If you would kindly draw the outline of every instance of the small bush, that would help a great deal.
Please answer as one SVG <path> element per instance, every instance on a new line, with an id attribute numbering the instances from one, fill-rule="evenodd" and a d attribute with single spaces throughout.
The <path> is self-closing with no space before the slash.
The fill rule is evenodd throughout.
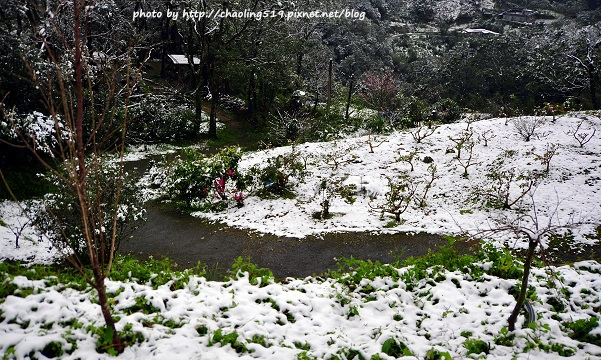
<path id="1" fill-rule="evenodd" d="M 269 195 L 273 195 L 288 198 L 294 197 L 294 194 L 289 184 L 291 178 L 295 178 L 302 179 L 304 175 L 305 165 L 301 160 L 299 153 L 293 149 L 288 153 L 267 159 L 267 165 L 262 167 L 254 167 L 249 172 L 251 177 L 258 179 L 261 183 L 261 188 L 257 194 L 267 197 Z"/>
<path id="2" fill-rule="evenodd" d="M 597 345 L 597 346 L 601 346 L 601 336 L 597 334 L 598 335 L 591 335 L 590 332 L 599 326 L 599 317 L 591 317 L 587 319 L 581 319 L 571 322 L 564 323 L 564 327 L 565 326 L 572 331 L 570 338 L 580 341 L 586 342 Z"/>
<path id="3" fill-rule="evenodd" d="M 439 101 L 433 105 L 433 112 L 434 120 L 446 124 L 452 123 L 460 119 L 461 114 L 461 110 L 458 104 L 454 100 L 446 98 Z"/>
<path id="4" fill-rule="evenodd" d="M 489 344 L 479 339 L 468 339 L 464 342 L 464 346 L 467 350 L 467 355 L 474 354 L 479 354 L 483 353 L 487 355 L 489 354 L 491 349 Z"/>
<path id="5" fill-rule="evenodd" d="M 228 271 L 229 276 L 233 279 L 241 277 L 245 273 L 247 273 L 249 280 L 251 284 L 256 285 L 264 286 L 274 281 L 274 276 L 272 272 L 267 268 L 262 268 L 255 264 L 250 262 L 250 258 L 244 259 L 241 256 L 237 258 L 232 266 L 232 269 Z"/>
<path id="6" fill-rule="evenodd" d="M 409 349 L 403 342 L 399 341 L 398 342 L 392 338 L 388 338 L 382 345 L 382 352 L 387 355 L 397 358 L 407 356 L 413 356 L 412 352 Z"/>
<path id="7" fill-rule="evenodd" d="M 214 156 L 208 157 L 193 149 L 185 150 L 182 158 L 178 159 L 171 168 L 167 181 L 167 191 L 172 199 L 183 201 L 188 208 L 195 207 L 205 210 L 206 209 L 215 210 L 227 207 L 228 203 L 233 203 L 239 206 L 243 204 L 244 197 L 242 193 L 248 182 L 248 178 L 238 173 L 238 164 L 242 156 L 242 150 L 238 147 L 226 147 Z"/>
<path id="8" fill-rule="evenodd" d="M 544 125 L 545 121 L 544 117 L 519 117 L 513 121 L 516 130 L 519 135 L 524 141 L 529 142 L 533 136 L 535 136 L 540 127 Z"/>

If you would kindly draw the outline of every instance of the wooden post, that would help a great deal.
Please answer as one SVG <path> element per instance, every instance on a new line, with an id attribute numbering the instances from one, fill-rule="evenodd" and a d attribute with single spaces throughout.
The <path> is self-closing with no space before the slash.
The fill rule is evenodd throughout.
<path id="1" fill-rule="evenodd" d="M 327 106 L 327 110 L 329 113 L 331 103 L 332 93 L 332 73 L 333 63 L 333 59 L 330 58 L 329 62 L 328 79 L 328 87 Z"/>
<path id="2" fill-rule="evenodd" d="M 349 111 L 352 93 L 353 84 L 354 78 L 354 74 L 352 74 L 350 78 L 349 85 L 347 100 L 345 117 L 345 121 L 349 119 Z"/>

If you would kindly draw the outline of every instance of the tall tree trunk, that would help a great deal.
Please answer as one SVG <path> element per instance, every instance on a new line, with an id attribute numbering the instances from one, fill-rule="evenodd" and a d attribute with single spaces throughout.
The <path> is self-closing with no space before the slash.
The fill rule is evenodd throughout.
<path id="1" fill-rule="evenodd" d="M 589 79 L 589 86 L 592 106 L 595 110 L 599 108 L 596 94 L 597 90 L 597 77 L 598 77 L 593 64 L 589 64 L 588 68 L 587 68 Z"/>
<path id="2" fill-rule="evenodd" d="M 352 94 L 353 83 L 354 79 L 354 74 L 352 74 L 350 78 L 349 85 L 347 100 L 345 116 L 345 120 L 348 120 L 349 118 L 349 112 Z"/>
<path id="3" fill-rule="evenodd" d="M 112 344 L 113 349 L 119 353 L 123 352 L 125 347 L 123 343 L 120 339 L 118 333 L 116 329 L 114 320 L 111 313 L 108 303 L 108 299 L 106 294 L 105 283 L 105 277 L 103 272 L 99 271 L 99 269 L 94 267 L 95 287 L 98 293 L 100 308 L 101 306 L 101 311 L 106 324 L 106 327 L 112 331 Z"/>
<path id="4" fill-rule="evenodd" d="M 519 296 L 518 297 L 517 302 L 508 320 L 508 331 L 515 331 L 515 324 L 520 311 L 524 305 L 528 288 L 528 283 L 531 266 L 534 256 L 535 250 L 538 244 L 538 241 L 530 239 L 527 254 L 526 260 L 524 266 L 524 272 Z"/>
<path id="5" fill-rule="evenodd" d="M 208 135 L 210 138 L 217 139 L 216 119 L 217 105 L 218 107 L 219 97 L 219 91 L 217 90 L 213 90 L 214 87 L 212 87 L 211 92 L 212 97 L 211 102 L 210 118 Z"/>
<path id="6" fill-rule="evenodd" d="M 329 113 L 331 103 L 332 93 L 332 89 L 333 63 L 333 59 L 329 59 L 328 72 L 328 85 L 327 104 L 327 112 Z"/>

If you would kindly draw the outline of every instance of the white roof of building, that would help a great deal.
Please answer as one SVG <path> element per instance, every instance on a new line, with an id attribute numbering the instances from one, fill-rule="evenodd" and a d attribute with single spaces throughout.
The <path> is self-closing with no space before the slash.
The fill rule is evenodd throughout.
<path id="1" fill-rule="evenodd" d="M 499 33 L 485 29 L 465 29 L 464 28 L 463 33 L 476 33 L 490 35 L 500 35 Z"/>
<path id="2" fill-rule="evenodd" d="M 189 64 L 187 55 L 177 54 L 168 54 L 168 56 L 174 64 L 182 65 L 186 65 Z M 194 56 L 193 59 L 193 63 L 196 65 L 200 64 L 200 60 L 199 58 Z"/>

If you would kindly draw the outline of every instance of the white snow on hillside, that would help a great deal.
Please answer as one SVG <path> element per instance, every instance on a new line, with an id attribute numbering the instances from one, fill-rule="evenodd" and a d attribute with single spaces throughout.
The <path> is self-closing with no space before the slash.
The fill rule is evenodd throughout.
<path id="1" fill-rule="evenodd" d="M 457 152 L 447 152 L 456 146 L 449 138 L 457 138 L 465 131 L 467 124 L 463 122 L 439 126 L 432 135 L 417 143 L 410 134 L 416 130 L 397 132 L 387 136 L 371 136 L 374 145 L 384 142 L 371 153 L 367 136 L 324 143 L 310 143 L 245 154 L 240 165 L 241 169 L 265 165 L 269 158 L 294 152 L 307 164 L 305 179 L 294 179 L 293 189 L 297 195 L 295 199 L 263 199 L 250 195 L 242 208 L 233 207 L 222 213 L 198 212 L 194 215 L 223 222 L 229 225 L 280 235 L 297 237 L 328 232 L 359 231 L 405 231 L 443 234 L 476 233 L 499 226 L 493 220 L 505 217 L 514 218 L 531 208 L 532 198 L 536 206 L 540 224 L 564 225 L 572 221 L 598 223 L 601 219 L 601 120 L 597 117 L 580 114 L 558 118 L 554 123 L 549 116 L 530 141 L 526 142 L 518 134 L 514 125 L 516 121 L 535 121 L 532 117 L 511 119 L 499 118 L 477 121 L 471 124 L 476 142 L 473 151 L 473 165 L 468 167 L 468 177 L 463 177 L 464 169 L 456 158 Z M 387 178 L 397 179 L 403 174 L 410 177 L 412 184 L 417 184 L 417 194 L 421 196 L 430 177 L 429 168 L 432 164 L 436 167 L 435 180 L 425 200 L 426 206 L 421 208 L 415 200 L 401 216 L 401 223 L 390 223 L 394 218 L 389 214 L 382 216 L 379 207 L 386 202 L 385 196 L 389 189 Z M 515 170 L 515 179 L 510 186 L 510 201 L 516 199 L 530 178 L 528 171 L 544 173 L 536 187 L 519 202 L 504 210 L 486 207 L 481 193 L 494 183 L 486 176 L 499 168 L 507 174 Z M 330 212 L 335 215 L 330 219 L 315 220 L 313 214 L 322 210 L 323 192 L 319 188 L 325 179 L 330 193 Z M 583 119 L 579 134 L 591 134 L 593 127 L 600 130 L 582 148 L 571 134 Z M 538 157 L 543 156 L 550 145 L 558 145 L 556 155 L 551 158 L 549 173 L 544 175 L 545 166 Z M 573 231 L 578 242 L 592 242 L 585 236 L 594 232 L 594 225 L 584 225 Z M 357 189 L 353 202 L 335 191 L 344 185 L 352 185 Z M 414 172 L 409 163 L 398 159 L 415 151 Z M 462 149 L 461 159 L 466 159 L 468 150 Z M 424 157 L 432 157 L 433 163 L 425 164 Z M 481 138 L 490 136 L 487 147 Z M 495 160 L 503 158 L 503 165 L 496 165 Z M 514 240 L 508 236 L 500 240 Z M 519 174 L 526 177 L 517 181 Z M 514 155 L 503 157 L 508 152 Z"/>
<path id="2" fill-rule="evenodd" d="M 249 196 L 242 208 L 233 207 L 221 213 L 195 213 L 196 216 L 204 217 L 233 226 L 286 236 L 300 237 L 328 232 L 366 231 L 383 232 L 425 232 L 439 234 L 477 233 L 498 226 L 493 220 L 505 217 L 515 218 L 531 204 L 528 196 L 507 211 L 483 206 L 483 197 L 474 193 L 491 181 L 486 177 L 494 168 L 493 161 L 507 151 L 515 151 L 514 156 L 505 159 L 504 170 L 516 169 L 516 174 L 532 171 L 544 172 L 545 167 L 537 157 L 544 154 L 549 144 L 558 145 L 557 154 L 551 159 L 549 175 L 543 176 L 534 194 L 540 224 L 546 224 L 552 215 L 553 224 L 566 224 L 573 220 L 599 224 L 601 216 L 601 120 L 597 117 L 579 113 L 558 118 L 554 123 L 550 117 L 529 142 L 525 142 L 517 133 L 512 119 L 499 118 L 477 121 L 470 124 L 477 142 L 474 148 L 474 164 L 468 168 L 468 178 L 462 176 L 464 170 L 456 159 L 456 153 L 446 153 L 455 145 L 449 138 L 456 138 L 467 128 L 465 122 L 439 126 L 434 133 L 418 144 L 411 135 L 412 130 L 397 132 L 387 136 L 373 136 L 374 152 L 370 153 L 367 136 L 322 143 L 310 143 L 245 154 L 240 165 L 242 171 L 253 166 L 264 166 L 270 158 L 295 152 L 307 165 L 305 179 L 291 179 L 296 199 L 262 199 L 257 196 Z M 49 252 L 50 245 L 42 240 L 30 229 L 26 229 L 19 248 L 15 248 L 13 231 L 25 218 L 20 215 L 15 203 L 5 202 L 0 210 L 0 217 L 9 227 L 0 224 L 1 259 L 26 259 L 47 262 L 57 255 Z M 378 207 L 384 203 L 388 187 L 387 177 L 397 179 L 403 174 L 407 175 L 417 187 L 418 196 L 423 193 L 431 165 L 436 166 L 436 178 L 425 200 L 426 206 L 421 208 L 414 200 L 405 213 L 401 214 L 402 221 L 396 224 L 391 214 L 385 214 L 383 218 Z M 320 187 L 324 179 L 328 185 L 331 218 L 323 220 L 314 219 L 313 214 L 322 210 L 323 192 Z M 571 134 L 582 119 L 581 133 L 592 133 L 593 127 L 600 130 L 582 148 Z M 587 236 L 595 231 L 595 225 L 585 225 L 573 230 L 576 242 L 592 243 Z M 510 199 L 515 198 L 527 180 L 513 181 Z M 495 240 L 513 246 L 515 238 L 503 234 L 495 236 Z M 398 159 L 415 151 L 414 171 L 410 171 L 410 163 Z M 356 189 L 353 195 L 343 197 L 339 190 L 345 186 Z M 485 147 L 482 135 L 487 131 L 494 135 Z M 427 164 L 422 161 L 427 155 L 433 159 L 433 164 Z M 142 153 L 138 149 L 131 158 L 138 159 Z M 467 158 L 465 148 L 461 158 Z"/>
<path id="3" fill-rule="evenodd" d="M 26 203 L 17 203 L 13 201 L 0 202 L 0 261 L 8 260 L 21 261 L 43 264 L 49 264 L 55 262 L 59 255 L 47 238 L 39 235 L 31 225 L 30 217 L 26 214 L 28 211 Z"/>

